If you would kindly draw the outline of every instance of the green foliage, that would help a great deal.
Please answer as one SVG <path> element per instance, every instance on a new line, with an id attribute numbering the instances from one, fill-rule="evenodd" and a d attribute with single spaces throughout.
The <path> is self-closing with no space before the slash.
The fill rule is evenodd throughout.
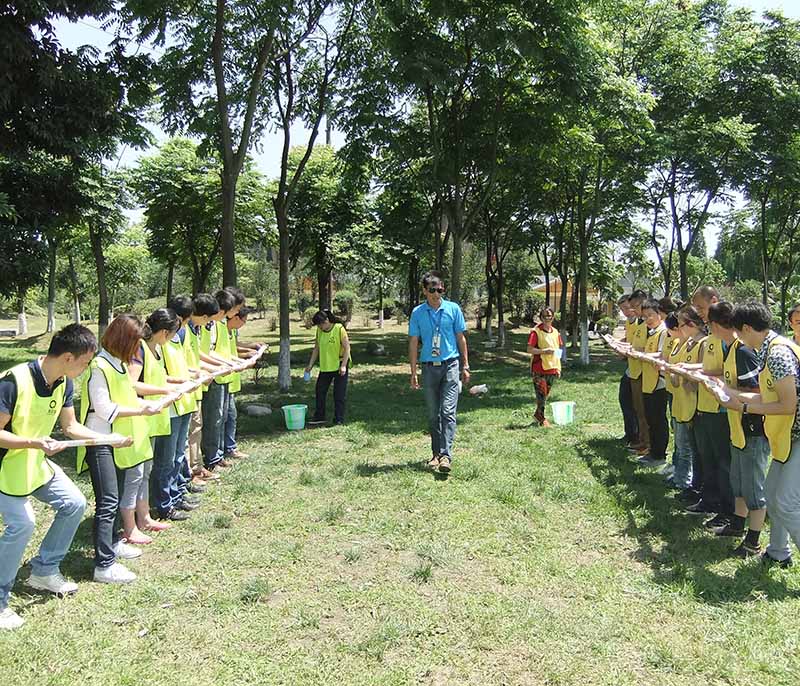
<path id="1" fill-rule="evenodd" d="M 689 254 L 687 261 L 687 282 L 690 293 L 694 292 L 700 285 L 709 285 L 719 289 L 725 285 L 727 277 L 723 268 L 715 259 L 711 258 L 704 259 Z"/>
<path id="2" fill-rule="evenodd" d="M 350 291 L 343 290 L 336 292 L 333 300 L 334 310 L 335 314 L 348 324 L 352 318 L 357 299 L 356 294 Z"/>

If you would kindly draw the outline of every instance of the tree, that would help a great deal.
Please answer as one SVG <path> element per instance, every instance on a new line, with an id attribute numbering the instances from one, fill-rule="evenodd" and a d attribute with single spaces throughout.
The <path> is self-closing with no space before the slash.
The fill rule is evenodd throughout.
<path id="1" fill-rule="evenodd" d="M 19 315 L 18 332 L 22 335 L 27 333 L 27 324 L 25 314 L 25 298 L 29 289 L 44 283 L 47 260 L 47 248 L 43 235 L 39 232 L 26 225 L 10 223 L 0 219 L 0 270 L 4 277 L 0 281 L 0 295 L 15 298 Z"/>

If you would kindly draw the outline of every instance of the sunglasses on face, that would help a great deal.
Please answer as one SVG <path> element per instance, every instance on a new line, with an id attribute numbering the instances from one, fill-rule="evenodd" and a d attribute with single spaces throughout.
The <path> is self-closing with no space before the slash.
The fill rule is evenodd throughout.
<path id="1" fill-rule="evenodd" d="M 428 287 L 428 292 L 432 294 L 437 293 L 443 294 L 446 290 L 442 287 L 430 287 L 429 289 Z"/>

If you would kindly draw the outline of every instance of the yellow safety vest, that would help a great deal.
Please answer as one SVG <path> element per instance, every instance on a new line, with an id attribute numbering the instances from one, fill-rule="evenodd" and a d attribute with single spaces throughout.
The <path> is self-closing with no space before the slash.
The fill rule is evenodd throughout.
<path id="1" fill-rule="evenodd" d="M 39 396 L 35 389 L 34 381 L 27 363 L 22 363 L 8 370 L 7 374 L 14 377 L 17 389 L 17 398 L 8 430 L 16 436 L 32 439 L 46 437 L 50 435 L 63 407 L 66 382 L 59 384 L 50 397 Z M 27 496 L 50 481 L 55 475 L 53 468 L 43 451 L 32 448 L 8 449 L 0 464 L 0 493 L 12 496 Z"/>
<path id="2" fill-rule="evenodd" d="M 117 467 L 121 469 L 127 469 L 152 459 L 152 449 L 150 439 L 150 425 L 145 416 L 129 416 L 115 419 L 112 423 L 112 432 L 133 438 L 133 444 L 128 447 L 113 449 L 114 460 Z M 110 362 L 102 357 L 96 357 L 90 365 L 90 369 L 83 379 L 81 393 L 81 423 L 85 423 L 90 404 L 88 386 L 92 371 L 97 368 L 105 375 L 111 401 L 122 407 L 135 408 L 139 406 L 139 400 L 124 364 L 122 372 L 116 370 Z M 88 468 L 85 462 L 86 448 L 78 448 L 76 469 L 79 474 Z"/>
<path id="3" fill-rule="evenodd" d="M 647 363 L 642 363 L 642 387 L 643 393 L 652 394 L 657 387 L 660 376 L 660 371 L 655 365 Z M 651 334 L 648 330 L 644 353 L 649 354 L 658 352 L 661 344 L 661 337 L 666 333 L 666 327 L 662 322 Z"/>
<path id="4" fill-rule="evenodd" d="M 723 368 L 724 358 L 723 341 L 714 335 L 709 335 L 703 341 L 704 350 L 702 363 L 704 372 L 718 371 Z M 702 412 L 711 413 L 715 413 L 719 411 L 719 404 L 713 394 L 709 391 L 705 385 L 699 385 L 697 410 Z"/>
<path id="5" fill-rule="evenodd" d="M 192 380 L 188 368 L 184 346 L 188 336 L 187 332 L 184 343 L 169 341 L 162 347 L 162 353 L 167 372 L 169 376 L 187 381 Z M 197 404 L 195 392 L 182 395 L 173 405 L 175 411 L 178 416 L 182 416 L 194 412 L 197 408 Z"/>
<path id="6" fill-rule="evenodd" d="M 647 334 L 647 327 L 643 320 L 637 320 L 631 324 L 630 335 L 627 342 L 630 342 L 635 350 L 643 352 L 645 347 Z M 643 369 L 641 361 L 633 358 L 628 358 L 630 378 L 635 379 L 639 379 L 642 375 Z"/>
<path id="7" fill-rule="evenodd" d="M 697 391 L 687 388 L 684 384 L 685 379 L 681 378 L 681 384 L 673 395 L 672 414 L 676 421 L 682 423 L 686 423 L 692 420 L 696 413 L 697 405 Z M 701 346 L 701 342 L 695 341 L 688 341 L 682 346 L 681 355 L 678 360 L 688 364 L 696 364 L 698 359 Z M 694 344 L 689 348 L 690 342 Z"/>
<path id="8" fill-rule="evenodd" d="M 214 346 L 214 352 L 220 357 L 226 360 L 231 360 L 230 345 L 227 325 L 223 322 L 217 321 L 214 323 L 217 328 L 216 340 Z M 227 385 L 232 381 L 233 373 L 215 378 L 215 383 L 222 385 Z"/>
<path id="9" fill-rule="evenodd" d="M 160 359 L 154 354 L 145 341 L 142 341 L 144 359 L 143 372 L 143 383 L 163 388 L 169 387 L 163 354 Z M 158 414 L 146 417 L 150 427 L 150 436 L 168 436 L 171 432 L 170 414 L 168 406 Z M 151 399 L 157 402 L 162 397 L 154 395 Z"/>
<path id="10" fill-rule="evenodd" d="M 772 459 L 782 463 L 787 461 L 791 452 L 791 431 L 795 419 L 795 415 L 764 415 L 764 429 L 770 445 Z M 762 402 L 767 403 L 777 402 L 779 398 L 775 386 L 773 377 L 765 362 L 764 367 L 759 376 L 759 384 Z M 778 335 L 769 345 L 770 351 L 774 345 L 787 345 L 796 357 L 800 361 L 800 346 L 785 338 Z"/>
<path id="11" fill-rule="evenodd" d="M 680 358 L 683 348 L 684 341 L 676 338 L 671 339 L 670 350 L 667 357 L 668 364 L 676 364 L 683 360 Z M 667 393 L 674 395 L 680 387 L 680 384 L 674 385 L 672 381 L 672 375 L 668 375 L 665 379 Z"/>
<path id="12" fill-rule="evenodd" d="M 187 365 L 191 369 L 195 369 L 201 372 L 200 355 L 200 347 L 201 333 L 195 334 L 187 323 L 186 330 L 186 335 L 183 344 Z M 194 393 L 196 401 L 201 401 L 206 387 L 201 385 Z"/>
<path id="13" fill-rule="evenodd" d="M 738 371 L 736 361 L 736 351 L 741 344 L 741 339 L 736 339 L 730 347 L 724 357 L 723 370 L 724 380 L 727 386 L 736 389 L 738 386 Z M 746 446 L 746 441 L 742 421 L 742 413 L 728 408 L 727 412 L 730 429 L 730 441 L 733 446 L 742 449 Z"/>
<path id="14" fill-rule="evenodd" d="M 538 343 L 537 347 L 541 349 L 550 348 L 558 351 L 561 347 L 559 341 L 559 331 L 553 327 L 550 332 L 546 331 L 538 325 L 535 328 Z M 556 370 L 560 373 L 562 367 L 561 360 L 556 353 L 550 353 L 540 355 L 543 370 Z"/>
<path id="15" fill-rule="evenodd" d="M 236 360 L 238 357 L 238 330 L 228 330 L 229 336 L 229 349 L 232 359 Z M 229 375 L 231 379 L 228 390 L 231 394 L 239 392 L 242 384 L 240 372 L 234 372 L 233 374 Z"/>

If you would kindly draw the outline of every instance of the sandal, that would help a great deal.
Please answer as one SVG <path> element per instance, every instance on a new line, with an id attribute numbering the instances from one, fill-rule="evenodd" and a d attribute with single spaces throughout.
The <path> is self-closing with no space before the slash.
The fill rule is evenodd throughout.
<path id="1" fill-rule="evenodd" d="M 439 464 L 438 468 L 440 473 L 449 473 L 451 470 L 451 459 L 448 455 L 444 455 L 439 458 Z"/>
<path id="2" fill-rule="evenodd" d="M 430 468 L 434 470 L 438 468 L 440 463 L 440 459 L 438 455 L 434 455 L 433 457 L 428 460 L 426 464 Z"/>

